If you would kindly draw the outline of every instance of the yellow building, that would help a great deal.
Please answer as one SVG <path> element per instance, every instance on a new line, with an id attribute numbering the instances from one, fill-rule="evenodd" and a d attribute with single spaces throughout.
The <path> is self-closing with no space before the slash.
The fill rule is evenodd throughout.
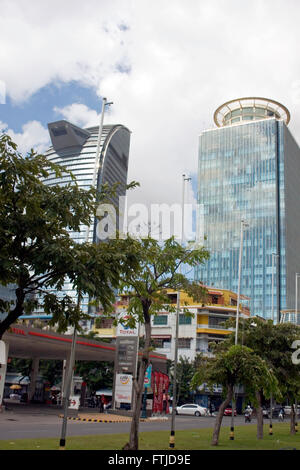
<path id="1" fill-rule="evenodd" d="M 184 292 L 181 292 L 180 299 L 180 304 L 182 311 L 179 315 L 178 357 L 182 356 L 188 359 L 193 360 L 199 352 L 210 356 L 210 350 L 209 343 L 222 341 L 227 335 L 232 333 L 232 330 L 227 329 L 224 324 L 229 318 L 236 316 L 237 302 L 237 294 L 229 290 L 206 287 L 207 291 L 207 295 L 204 302 L 196 302 Z M 174 341 L 176 326 L 176 314 L 165 311 L 161 311 L 152 318 L 152 340 L 156 347 L 158 353 L 166 354 L 169 359 L 174 359 L 175 346 Z M 106 318 L 102 318 L 94 325 L 94 329 L 101 338 L 115 338 L 116 334 L 116 329 L 113 325 L 113 319 Z M 116 315 L 126 310 L 128 299 L 124 294 L 116 304 Z M 248 308 L 240 304 L 240 317 L 245 318 L 251 316 Z M 176 305 L 177 301 L 177 292 L 168 289 L 167 294 L 170 298 L 172 304 Z M 182 309 L 186 309 L 192 314 L 189 316 L 184 313 Z M 143 327 L 141 324 L 140 333 L 143 336 Z M 241 300 L 247 300 L 245 296 L 241 296 Z"/>
<path id="2" fill-rule="evenodd" d="M 224 324 L 230 317 L 235 317 L 237 308 L 237 294 L 231 291 L 223 289 L 217 289 L 214 287 L 206 287 L 207 291 L 207 295 L 205 301 L 201 302 L 196 302 L 183 291 L 180 295 L 180 307 L 186 309 L 193 315 L 189 316 L 182 311 L 179 315 L 178 348 L 178 357 L 182 356 L 188 359 L 193 360 L 199 352 L 210 356 L 210 348 L 209 343 L 222 341 L 227 335 L 232 333 L 232 330 L 227 329 Z M 152 338 L 158 352 L 166 354 L 169 359 L 174 359 L 175 347 L 173 339 L 175 335 L 176 323 L 176 313 L 161 312 L 152 319 Z M 248 308 L 240 304 L 239 314 L 241 318 L 246 318 L 250 316 L 250 312 Z M 173 304 L 177 304 L 177 293 L 171 290 L 167 292 Z M 249 300 L 245 297 L 241 296 L 241 300 Z"/>

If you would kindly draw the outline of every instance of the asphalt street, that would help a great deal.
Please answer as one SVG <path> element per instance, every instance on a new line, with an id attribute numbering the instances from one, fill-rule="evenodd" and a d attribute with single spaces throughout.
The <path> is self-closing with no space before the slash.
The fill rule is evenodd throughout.
<path id="1" fill-rule="evenodd" d="M 17 407 L 7 411 L 0 413 L 0 440 L 14 440 L 12 439 L 59 437 L 61 432 L 62 420 L 59 416 L 62 410 L 54 409 Z M 77 421 L 67 420 L 67 435 L 71 436 L 75 436 L 99 434 L 106 434 L 125 433 L 129 432 L 130 426 L 130 422 L 121 423 L 117 422 L 112 423 Z M 207 428 L 212 428 L 214 424 L 214 417 L 176 416 L 175 430 Z M 170 419 L 162 421 L 144 422 L 140 422 L 140 431 L 170 430 L 171 423 Z M 235 419 L 235 425 L 245 425 L 243 416 L 237 416 Z M 230 426 L 231 421 L 231 417 L 223 417 L 223 426 Z"/>

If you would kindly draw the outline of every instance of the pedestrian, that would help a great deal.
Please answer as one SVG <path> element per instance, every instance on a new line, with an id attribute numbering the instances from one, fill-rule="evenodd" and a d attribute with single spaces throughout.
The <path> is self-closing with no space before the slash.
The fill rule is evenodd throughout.
<path id="1" fill-rule="evenodd" d="M 245 422 L 251 422 L 252 410 L 251 406 L 249 405 L 248 405 L 245 411 Z"/>
<path id="2" fill-rule="evenodd" d="M 105 398 L 103 394 L 102 394 L 100 398 L 100 413 L 103 413 L 104 411 Z"/>
<path id="3" fill-rule="evenodd" d="M 164 389 L 163 392 L 163 414 L 166 414 L 167 406 L 167 395 Z"/>
<path id="4" fill-rule="evenodd" d="M 283 406 L 282 405 L 279 411 L 278 418 L 278 419 L 282 421 L 284 420 L 285 415 L 285 411 Z"/>

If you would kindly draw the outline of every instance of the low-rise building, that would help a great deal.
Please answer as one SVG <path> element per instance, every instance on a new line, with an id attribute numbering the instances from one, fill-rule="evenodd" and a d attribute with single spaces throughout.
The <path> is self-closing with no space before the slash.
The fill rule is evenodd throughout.
<path id="1" fill-rule="evenodd" d="M 202 302 L 196 302 L 183 291 L 180 295 L 180 303 L 181 311 L 179 315 L 178 356 L 193 361 L 198 353 L 206 355 L 211 355 L 210 343 L 222 341 L 227 336 L 232 333 L 232 329 L 228 329 L 225 325 L 226 320 L 236 316 L 237 304 L 237 294 L 229 290 L 206 287 L 207 291 L 206 301 Z M 175 355 L 176 312 L 161 311 L 151 319 L 152 327 L 152 343 L 156 348 L 156 352 L 167 355 L 167 358 L 173 360 Z M 116 336 L 116 329 L 113 318 L 100 317 L 95 321 L 94 330 L 101 338 L 110 338 L 114 339 Z M 126 311 L 128 303 L 128 296 L 122 295 L 116 305 L 116 315 Z M 250 316 L 250 312 L 248 308 L 241 304 L 239 311 L 241 318 L 246 318 Z M 176 307 L 177 301 L 177 292 L 169 290 L 168 295 L 172 304 Z M 141 324 L 140 332 L 140 336 L 143 336 L 145 330 Z M 246 297 L 241 296 L 241 300 L 246 300 Z"/>

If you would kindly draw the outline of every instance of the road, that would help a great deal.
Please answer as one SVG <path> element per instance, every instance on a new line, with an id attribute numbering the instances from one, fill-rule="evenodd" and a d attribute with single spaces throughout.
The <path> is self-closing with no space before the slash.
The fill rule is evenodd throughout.
<path id="1" fill-rule="evenodd" d="M 14 440 L 12 439 L 59 437 L 61 432 L 62 420 L 59 416 L 61 410 L 50 410 L 35 408 L 36 409 L 16 408 L 0 413 L 0 440 Z M 74 436 L 104 434 L 125 433 L 129 432 L 130 426 L 129 422 L 122 423 L 118 422 L 114 423 L 102 423 L 79 421 L 68 420 L 67 425 L 67 436 Z M 215 421 L 213 417 L 176 416 L 175 430 L 207 428 L 212 428 Z M 140 431 L 170 430 L 171 422 L 170 418 L 166 421 L 140 422 Z M 242 416 L 235 417 L 235 425 L 240 425 L 245 424 Z M 230 426 L 231 417 L 223 417 L 223 426 Z"/>

